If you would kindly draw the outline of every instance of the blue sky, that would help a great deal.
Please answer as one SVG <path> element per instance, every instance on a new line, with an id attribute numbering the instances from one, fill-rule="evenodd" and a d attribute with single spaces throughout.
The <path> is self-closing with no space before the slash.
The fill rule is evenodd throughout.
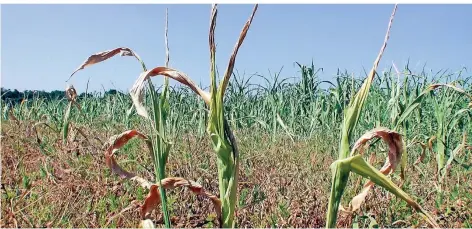
<path id="1" fill-rule="evenodd" d="M 193 5 L 45 5 L 1 5 L 1 86 L 12 89 L 25 90 L 64 90 L 68 77 L 90 54 L 123 46 L 128 47 L 136 51 L 150 68 L 164 65 L 165 55 L 164 37 L 165 9 L 169 7 L 169 26 L 170 66 L 186 73 L 197 83 L 208 86 L 209 69 L 208 29 L 211 5 Z M 298 76 L 295 60 L 307 65 L 313 59 L 316 66 L 325 68 L 320 78 L 330 81 L 338 68 L 345 69 L 359 77 L 364 77 L 363 68 L 369 70 L 382 44 L 393 5 L 388 4 L 370 5 L 277 5 L 261 4 L 246 39 L 239 52 L 235 67 L 241 74 L 250 75 L 256 73 L 265 75 L 279 71 L 283 66 L 282 77 Z M 411 68 L 419 70 L 424 66 L 435 71 L 442 69 L 458 70 L 463 67 L 472 68 L 472 5 L 399 5 L 392 29 L 390 40 L 380 66 L 380 70 L 394 62 L 399 67 L 404 65 L 409 57 Z M 117 56 L 107 61 L 87 68 L 75 74 L 71 81 L 79 93 L 84 91 L 90 77 L 89 90 L 115 89 L 128 91 L 140 72 L 140 66 L 133 58 Z M 223 5 L 219 6 L 216 31 L 217 53 L 216 57 L 219 71 L 223 72 L 241 29 L 251 12 L 253 5 Z M 259 79 L 253 78 L 253 83 L 261 83 Z M 156 84 L 163 81 L 155 79 Z"/>

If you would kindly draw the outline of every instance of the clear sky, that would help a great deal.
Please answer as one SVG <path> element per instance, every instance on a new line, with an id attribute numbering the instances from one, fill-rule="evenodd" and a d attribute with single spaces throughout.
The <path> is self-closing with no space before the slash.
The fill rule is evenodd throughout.
<path id="1" fill-rule="evenodd" d="M 90 54 L 123 46 L 131 48 L 142 57 L 148 68 L 163 66 L 165 59 L 164 33 L 165 9 L 169 7 L 169 28 L 170 66 L 186 73 L 197 83 L 208 86 L 209 70 L 208 28 L 211 5 L 43 5 L 1 5 L 1 87 L 22 90 L 64 90 L 67 78 Z M 393 5 L 388 4 L 372 5 L 278 5 L 260 4 L 246 39 L 239 52 L 235 68 L 242 74 L 250 75 L 254 73 L 266 74 L 278 72 L 282 66 L 282 77 L 298 76 L 295 60 L 307 65 L 313 59 L 316 66 L 325 68 L 321 79 L 332 80 L 337 68 L 346 69 L 359 77 L 364 77 L 363 68 L 370 69 L 383 41 Z M 410 67 L 419 70 L 424 66 L 435 71 L 442 69 L 458 70 L 467 66 L 470 75 L 472 64 L 472 5 L 399 5 L 392 29 L 390 40 L 380 66 L 380 71 L 393 62 L 401 68 L 410 57 Z M 103 63 L 91 66 L 77 73 L 71 80 L 79 93 L 85 90 L 86 82 L 90 78 L 89 90 L 113 89 L 128 90 L 141 72 L 140 64 L 131 57 L 117 56 Z M 223 5 L 219 6 L 216 31 L 217 53 L 216 57 L 219 71 L 223 72 L 241 29 L 251 12 L 253 5 Z M 253 77 L 253 83 L 261 83 L 259 79 Z M 154 80 L 157 84 L 163 80 Z"/>

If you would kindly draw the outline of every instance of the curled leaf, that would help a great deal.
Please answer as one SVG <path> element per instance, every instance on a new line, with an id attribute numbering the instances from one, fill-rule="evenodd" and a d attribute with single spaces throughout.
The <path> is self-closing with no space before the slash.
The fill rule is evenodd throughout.
<path id="1" fill-rule="evenodd" d="M 65 91 L 67 99 L 70 101 L 75 101 L 77 97 L 77 93 L 74 87 L 72 86 L 74 85 L 69 85 L 66 87 L 66 91 Z"/>
<path id="2" fill-rule="evenodd" d="M 218 197 L 210 193 L 205 191 L 201 185 L 195 182 L 179 177 L 169 177 L 161 180 L 162 187 L 166 189 L 173 189 L 179 187 L 186 187 L 195 194 L 198 195 L 204 196 L 210 199 L 214 205 L 217 216 L 221 219 L 221 202 Z M 150 192 L 146 198 L 144 203 L 141 207 L 141 217 L 145 217 L 146 214 L 154 209 L 161 203 L 159 191 L 158 192 L 159 185 L 153 183 L 150 188 Z"/>
<path id="3" fill-rule="evenodd" d="M 79 110 L 81 109 L 80 104 L 76 102 L 77 98 L 77 92 L 73 85 L 69 85 L 66 87 L 65 94 L 68 101 L 76 105 Z"/>
<path id="4" fill-rule="evenodd" d="M 125 47 L 120 47 L 114 49 L 101 52 L 92 55 L 79 66 L 70 76 L 66 82 L 70 80 L 70 79 L 74 74 L 80 70 L 84 69 L 86 67 L 106 60 L 118 54 L 120 54 L 120 56 L 133 56 L 144 66 L 143 62 L 140 58 L 134 51 L 129 48 Z"/>
<path id="5" fill-rule="evenodd" d="M 452 89 L 466 96 L 470 99 L 472 100 L 472 96 L 462 89 L 455 86 L 451 84 L 445 84 L 437 83 L 439 84 L 434 84 L 430 85 L 425 89 L 411 102 L 409 104 L 405 109 L 400 116 L 396 121 L 395 128 L 393 129 L 397 129 L 409 116 L 414 110 L 420 106 L 422 100 L 432 91 L 437 89 L 441 87 L 447 87 Z M 469 105 L 469 107 L 472 107 L 472 101 Z"/>
<path id="6" fill-rule="evenodd" d="M 293 143 L 294 141 L 293 136 L 294 136 L 293 132 L 292 134 L 289 128 L 284 122 L 278 113 L 276 113 L 276 120 L 279 124 L 285 131 L 292 141 Z"/>
<path id="7" fill-rule="evenodd" d="M 168 77 L 173 79 L 187 86 L 203 98 L 203 99 L 208 105 L 210 102 L 210 94 L 207 92 L 201 89 L 184 73 L 174 69 L 166 67 L 158 67 L 141 73 L 131 89 L 130 93 L 133 103 L 135 106 L 138 114 L 148 119 L 148 114 L 145 108 L 142 103 L 143 99 L 145 82 L 147 80 L 154 76 L 160 75 Z"/>
<path id="8" fill-rule="evenodd" d="M 389 146 L 388 157 L 384 165 L 380 170 L 382 174 L 386 175 L 390 174 L 390 172 L 395 170 L 396 166 L 400 163 L 403 154 L 406 152 L 405 145 L 400 134 L 394 131 L 381 127 L 372 130 L 366 133 L 358 139 L 353 148 L 351 152 L 351 157 L 357 149 L 364 145 L 370 140 L 374 138 L 380 138 L 384 140 Z M 364 186 L 361 192 L 351 200 L 351 208 L 348 210 L 353 212 L 360 208 L 361 205 L 365 199 L 369 191 L 374 184 L 371 180 L 364 185 Z M 403 162 L 402 165 L 401 178 L 404 179 L 404 171 L 405 165 Z M 406 155 L 402 158 L 406 159 Z"/>
<path id="9" fill-rule="evenodd" d="M 141 216 L 144 217 L 147 213 L 151 211 L 160 204 L 160 195 L 158 190 L 159 186 L 151 183 L 145 179 L 140 177 L 121 168 L 117 163 L 114 157 L 114 152 L 125 145 L 130 140 L 135 137 L 145 140 L 150 150 L 152 150 L 152 146 L 146 135 L 136 130 L 128 130 L 118 135 L 112 136 L 109 141 L 105 144 L 106 146 L 105 156 L 107 165 L 114 173 L 119 175 L 122 178 L 137 181 L 141 186 L 150 189 L 149 193 L 144 203 L 141 207 Z M 204 190 L 202 186 L 192 181 L 177 177 L 171 177 L 161 180 L 162 187 L 166 189 L 172 189 L 178 187 L 187 187 L 195 194 L 207 197 L 212 201 L 215 207 L 215 211 L 220 219 L 221 213 L 221 201 L 214 195 Z"/>
<path id="10" fill-rule="evenodd" d="M 114 152 L 125 145 L 128 141 L 135 137 L 138 137 L 146 141 L 149 149 L 152 150 L 152 146 L 150 142 L 146 136 L 136 130 L 128 130 L 118 135 L 112 136 L 108 142 L 106 143 L 107 147 L 105 153 L 105 160 L 106 164 L 113 172 L 119 176 L 124 179 L 128 179 L 136 181 L 142 186 L 147 188 L 151 188 L 151 183 L 144 179 L 121 168 L 117 163 L 114 157 Z"/>
<path id="11" fill-rule="evenodd" d="M 405 151 L 405 145 L 401 136 L 398 132 L 382 127 L 379 128 L 376 128 L 366 133 L 357 140 L 353 147 L 351 151 L 351 157 L 357 149 L 364 145 L 370 140 L 374 138 L 380 138 L 384 140 L 388 144 L 389 148 L 388 155 L 388 161 L 391 165 L 394 170 L 402 158 L 402 155 Z"/>

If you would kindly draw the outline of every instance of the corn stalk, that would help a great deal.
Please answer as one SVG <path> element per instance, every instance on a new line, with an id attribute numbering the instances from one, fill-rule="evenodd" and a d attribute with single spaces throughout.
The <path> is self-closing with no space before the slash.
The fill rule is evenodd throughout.
<path id="1" fill-rule="evenodd" d="M 153 162 L 156 180 L 160 182 L 162 179 L 166 178 L 165 169 L 171 145 L 167 139 L 166 132 L 166 126 L 167 114 L 169 113 L 168 92 L 168 80 L 165 81 L 164 90 L 159 97 L 150 79 L 148 79 L 147 84 L 151 99 L 152 106 L 151 107 L 152 115 L 150 118 L 146 110 L 142 107 L 138 111 L 146 119 L 151 131 L 150 137 L 151 151 L 151 157 Z M 114 56 L 119 54 L 122 56 L 134 56 L 140 63 L 144 72 L 148 71 L 145 64 L 137 54 L 129 48 L 122 47 L 98 53 L 91 56 L 76 70 L 71 75 L 68 80 L 78 71 L 86 67 L 106 60 Z M 159 185 L 160 195 L 165 224 L 167 228 L 171 227 L 167 206 L 166 192 L 162 185 Z M 169 58 L 167 42 L 167 13 L 166 16 L 166 25 L 165 29 L 166 45 L 166 67 L 168 64 Z"/>
<path id="2" fill-rule="evenodd" d="M 148 116 L 142 104 L 144 82 L 154 76 L 160 75 L 171 78 L 187 86 L 202 98 L 210 108 L 210 114 L 207 127 L 207 131 L 210 137 L 213 148 L 217 155 L 217 159 L 221 207 L 220 226 L 224 228 L 235 227 L 234 217 L 237 199 L 238 172 L 239 170 L 239 154 L 235 138 L 224 115 L 224 94 L 233 71 L 238 50 L 242 44 L 251 24 L 258 5 L 256 4 L 250 17 L 243 28 L 237 43 L 232 53 L 223 79 L 217 89 L 215 56 L 216 50 L 214 42 L 214 33 L 216 25 L 217 9 L 217 4 L 212 5 L 209 36 L 210 56 L 210 78 L 211 82 L 210 93 L 202 90 L 184 73 L 177 70 L 166 67 L 157 67 L 141 74 L 131 90 L 131 96 L 138 113 L 143 116 Z"/>
<path id="3" fill-rule="evenodd" d="M 423 214 L 428 223 L 435 227 L 439 227 L 427 212 L 409 196 L 390 180 L 385 176 L 390 172 L 395 170 L 396 164 L 398 164 L 402 156 L 406 158 L 404 145 L 403 141 L 398 133 L 386 129 L 374 130 L 369 132 L 358 140 L 359 143 L 364 142 L 374 137 L 384 138 L 390 145 L 389 156 L 381 172 L 364 160 L 361 155 L 353 155 L 355 148 L 351 152 L 349 143 L 352 137 L 352 133 L 356 126 L 360 117 L 363 106 L 368 96 L 369 90 L 376 73 L 376 69 L 379 63 L 387 44 L 389 38 L 391 25 L 397 9 L 397 5 L 395 5 L 393 12 L 391 16 L 384 42 L 371 70 L 361 87 L 353 99 L 352 99 L 344 112 L 344 120 L 341 127 L 341 137 L 339 149 L 339 158 L 331 166 L 333 176 L 329 201 L 326 224 L 326 228 L 332 228 L 336 226 L 337 215 L 342 196 L 346 187 L 351 172 L 357 173 L 363 177 L 368 179 L 372 182 L 365 185 L 362 192 L 353 204 L 355 206 L 360 204 L 370 188 L 374 183 L 381 186 L 405 201 L 416 210 Z M 387 140 L 390 133 L 397 137 L 392 143 Z M 402 162 L 402 169 L 405 165 L 404 159 Z"/>

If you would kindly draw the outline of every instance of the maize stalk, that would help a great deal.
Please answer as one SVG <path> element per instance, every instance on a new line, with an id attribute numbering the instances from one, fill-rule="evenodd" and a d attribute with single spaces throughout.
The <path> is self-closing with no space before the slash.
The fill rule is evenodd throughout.
<path id="1" fill-rule="evenodd" d="M 209 36 L 210 54 L 210 81 L 211 79 L 210 93 L 202 90 L 184 73 L 177 70 L 166 67 L 157 67 L 151 70 L 144 72 L 140 75 L 130 91 L 130 93 L 138 113 L 139 114 L 146 117 L 147 113 L 142 103 L 144 82 L 154 76 L 160 75 L 171 78 L 187 86 L 202 98 L 206 104 L 210 106 L 210 114 L 207 127 L 207 131 L 210 137 L 213 148 L 217 155 L 217 160 L 221 206 L 220 226 L 224 228 L 235 227 L 234 217 L 237 199 L 237 191 L 239 164 L 239 154 L 236 142 L 233 134 L 227 121 L 224 116 L 223 107 L 224 94 L 232 74 L 235 63 L 237 53 L 249 29 L 258 6 L 256 4 L 250 17 L 243 28 L 237 43 L 230 58 L 228 66 L 225 72 L 224 77 L 217 89 L 216 82 L 216 69 L 215 58 L 216 48 L 214 42 L 214 33 L 216 25 L 217 5 L 212 5 Z"/>
<path id="2" fill-rule="evenodd" d="M 368 95 L 370 87 L 374 78 L 376 70 L 387 44 L 389 38 L 391 25 L 397 9 L 397 5 L 395 5 L 393 12 L 391 16 L 384 42 L 371 70 L 368 76 L 355 96 L 351 101 L 344 112 L 344 120 L 341 127 L 341 137 L 339 149 L 339 159 L 331 165 L 331 170 L 333 175 L 326 222 L 326 228 L 332 228 L 336 226 L 337 215 L 341 199 L 345 189 L 351 172 L 356 173 L 376 184 L 381 186 L 405 201 L 416 210 L 423 214 L 430 225 L 439 229 L 439 227 L 430 215 L 410 197 L 382 173 L 364 160 L 361 155 L 349 156 L 350 150 L 349 142 L 353 131 L 357 124 L 363 107 Z M 396 142 L 389 152 L 389 157 L 382 172 L 387 173 L 394 169 L 396 164 L 402 157 L 407 158 L 403 155 L 404 147 L 400 135 L 387 129 L 381 129 L 372 131 L 366 134 L 368 135 L 372 132 L 374 136 L 364 136 L 359 139 L 360 142 L 364 142 L 370 139 L 376 135 L 381 136 L 393 132 L 397 139 Z M 367 194 L 368 190 L 372 184 L 368 183 L 357 199 L 354 199 L 354 207 L 358 207 Z M 405 162 L 402 162 L 403 168 Z"/>

